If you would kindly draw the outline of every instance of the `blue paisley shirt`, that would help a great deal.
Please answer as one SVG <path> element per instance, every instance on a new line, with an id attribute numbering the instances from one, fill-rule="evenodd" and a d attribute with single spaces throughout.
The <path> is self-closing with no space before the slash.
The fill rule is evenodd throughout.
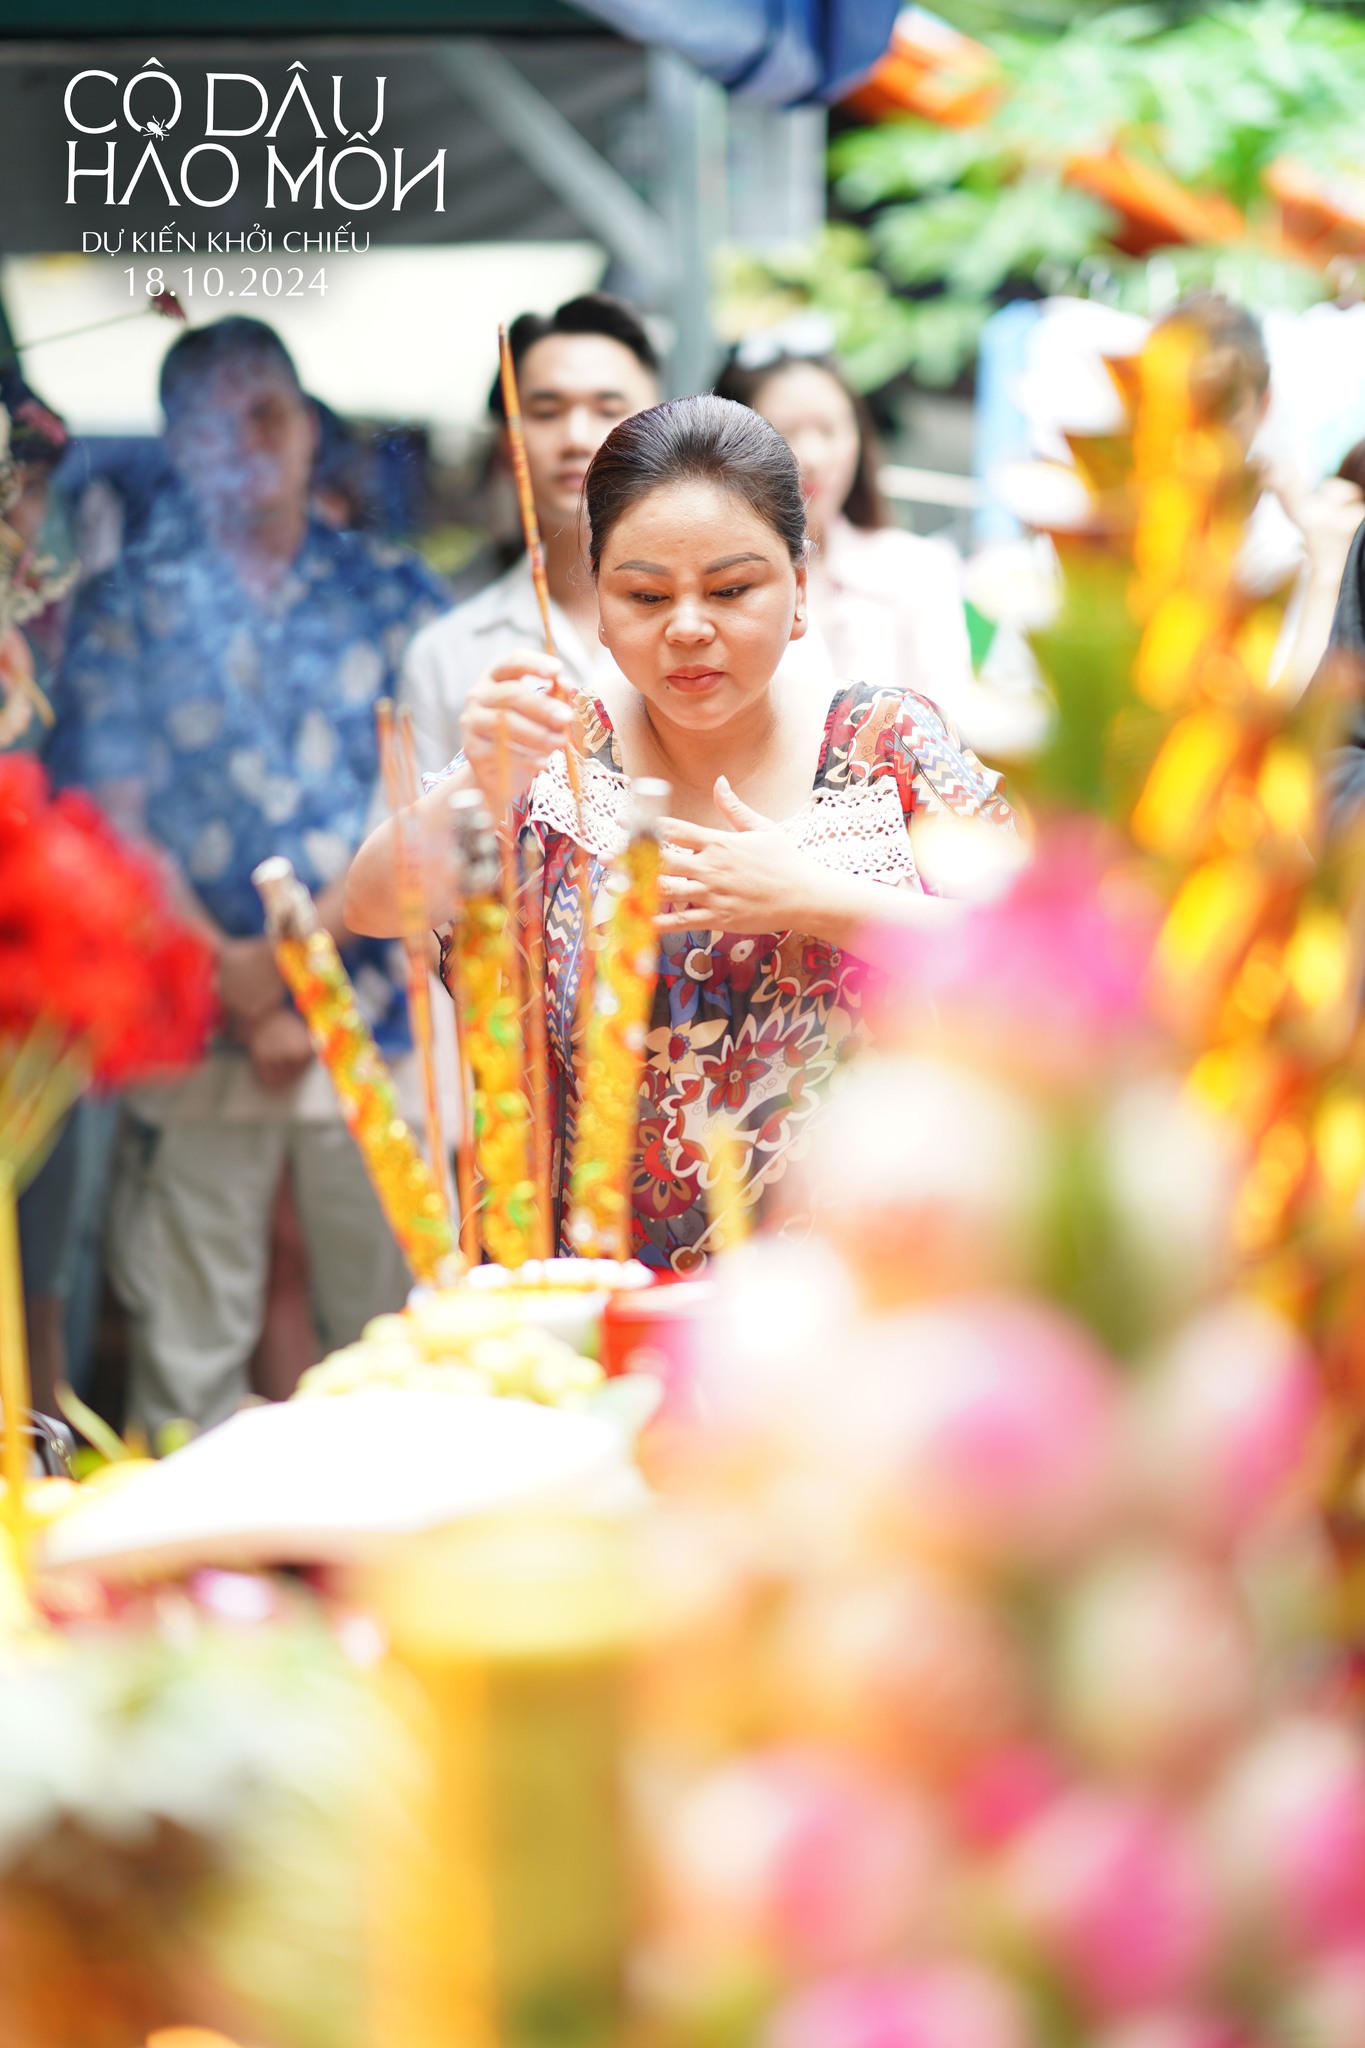
<path id="1" fill-rule="evenodd" d="M 286 578 L 263 602 L 243 589 L 225 557 L 192 534 L 153 533 L 83 592 L 74 611 L 59 694 L 59 726 L 49 760 L 55 781 L 89 787 L 135 779 L 144 785 L 148 831 L 176 860 L 207 910 L 230 936 L 253 936 L 262 930 L 262 907 L 249 877 L 265 857 L 283 853 L 315 894 L 343 873 L 365 833 L 377 772 L 374 702 L 396 691 L 401 660 L 412 632 L 450 605 L 445 585 L 411 553 L 360 534 L 312 525 Z M 362 1006 L 389 1051 L 408 1043 L 402 966 L 396 946 L 358 940 L 346 955 Z"/>

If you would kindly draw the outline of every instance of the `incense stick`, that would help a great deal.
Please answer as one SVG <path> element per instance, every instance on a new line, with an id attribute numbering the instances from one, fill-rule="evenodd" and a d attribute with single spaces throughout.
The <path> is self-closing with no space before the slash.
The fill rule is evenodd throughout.
<path id="1" fill-rule="evenodd" d="M 542 1258 L 553 1254 L 552 1136 L 549 1124 L 549 1084 L 543 932 L 544 898 L 542 873 L 542 896 L 539 920 L 528 918 L 526 927 L 529 992 L 528 1042 Z M 550 614 L 548 576 L 535 506 L 521 415 L 516 370 L 505 326 L 499 325 L 499 362 L 506 428 L 523 534 L 542 626 L 544 652 L 553 656 L 556 652 Z M 580 1003 L 592 981 L 592 899 L 589 852 L 582 843 L 584 830 L 582 788 L 577 745 L 577 712 L 565 740 L 565 766 L 581 842 L 576 877 L 582 916 L 582 968 L 577 995 Z M 569 1059 L 573 1057 L 572 1026 L 569 1033 Z"/>
<path id="2" fill-rule="evenodd" d="M 500 372 L 506 427 L 521 521 L 528 559 L 542 624 L 544 651 L 552 657 L 556 652 L 550 615 L 548 577 L 532 488 L 520 408 L 516 371 L 505 326 L 499 325 Z M 582 789 L 576 747 L 576 716 L 565 743 L 566 772 L 575 804 L 580 833 L 582 829 Z"/>
<path id="3" fill-rule="evenodd" d="M 554 653 L 553 636 L 549 610 L 548 577 L 531 482 L 520 408 L 516 370 L 505 325 L 498 328 L 500 377 L 506 426 L 523 534 L 541 619 L 545 650 Z"/>

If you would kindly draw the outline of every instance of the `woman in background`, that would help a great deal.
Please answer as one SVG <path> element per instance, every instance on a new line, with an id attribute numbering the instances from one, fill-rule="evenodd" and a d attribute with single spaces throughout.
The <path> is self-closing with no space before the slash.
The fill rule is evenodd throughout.
<path id="1" fill-rule="evenodd" d="M 912 535 L 891 523 L 877 485 L 879 451 L 867 400 L 851 389 L 832 359 L 779 353 L 759 366 L 747 366 L 743 346 L 718 380 L 717 391 L 758 411 L 789 442 L 800 468 L 810 540 L 809 629 L 785 659 L 783 668 L 831 683 L 870 678 L 926 695 L 971 738 L 975 682 L 960 588 L 960 563 L 948 543 Z"/>

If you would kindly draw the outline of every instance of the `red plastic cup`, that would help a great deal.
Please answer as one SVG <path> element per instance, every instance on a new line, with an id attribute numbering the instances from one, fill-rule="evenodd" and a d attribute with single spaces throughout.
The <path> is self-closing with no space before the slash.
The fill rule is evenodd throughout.
<path id="1" fill-rule="evenodd" d="M 676 1411 L 691 1387 L 715 1298 L 714 1282 L 704 1279 L 661 1279 L 647 1288 L 613 1294 L 609 1299 L 602 1318 L 601 1363 L 608 1378 L 630 1373 L 659 1378 L 665 1388 L 665 1411 Z"/>

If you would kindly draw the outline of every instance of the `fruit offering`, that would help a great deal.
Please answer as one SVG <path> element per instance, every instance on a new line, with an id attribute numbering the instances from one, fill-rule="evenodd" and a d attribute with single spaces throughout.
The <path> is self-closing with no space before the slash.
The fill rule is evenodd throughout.
<path id="1" fill-rule="evenodd" d="M 356 1342 L 332 1354 L 303 1375 L 295 1398 L 342 1394 L 381 1387 L 517 1398 L 552 1406 L 582 1406 L 604 1379 L 601 1368 L 549 1331 L 521 1319 L 513 1297 L 460 1289 L 422 1295 L 404 1312 L 373 1319 Z"/>
<path id="2" fill-rule="evenodd" d="M 613 1301 L 651 1288 L 651 1273 L 637 1261 L 566 1257 L 543 1261 L 533 1260 L 515 1268 L 487 1264 L 472 1270 L 466 1284 L 484 1296 L 493 1295 L 514 1311 L 518 1319 L 550 1332 L 588 1357 L 602 1357 L 603 1316 Z"/>

